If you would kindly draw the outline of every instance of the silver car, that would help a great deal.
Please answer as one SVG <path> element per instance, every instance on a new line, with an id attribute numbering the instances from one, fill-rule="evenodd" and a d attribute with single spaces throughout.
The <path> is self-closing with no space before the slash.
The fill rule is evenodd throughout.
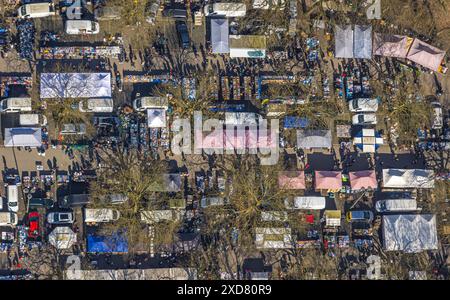
<path id="1" fill-rule="evenodd" d="M 358 99 L 354 99 L 349 102 L 349 110 L 352 112 L 376 112 L 378 109 L 378 100 L 375 98 L 356 98 Z"/>
<path id="2" fill-rule="evenodd" d="M 74 222 L 73 215 L 73 213 L 71 212 L 52 212 L 48 214 L 47 218 L 47 222 L 50 224 L 70 224 Z"/>

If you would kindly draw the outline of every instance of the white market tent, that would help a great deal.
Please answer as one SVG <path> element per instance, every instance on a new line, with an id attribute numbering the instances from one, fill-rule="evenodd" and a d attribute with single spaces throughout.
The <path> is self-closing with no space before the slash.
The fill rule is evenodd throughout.
<path id="1" fill-rule="evenodd" d="M 229 44 L 229 26 L 228 19 L 211 19 L 211 37 L 212 53 L 220 54 L 225 53 L 230 53 Z"/>
<path id="2" fill-rule="evenodd" d="M 409 253 L 415 253 L 427 250 L 433 250 L 438 249 L 438 242 L 436 224 L 436 216 L 431 214 L 419 215 L 414 214 L 412 215 L 383 215 L 383 230 L 384 248 L 388 251 L 401 251 Z"/>
<path id="3" fill-rule="evenodd" d="M 354 36 L 354 58 L 371 59 L 372 55 L 372 26 L 360 25 L 355 25 Z"/>
<path id="4" fill-rule="evenodd" d="M 298 197 L 294 197 L 294 209 L 301 209 L 318 210 L 325 209 L 326 203 L 325 197 L 317 196 L 300 196 Z"/>
<path id="5" fill-rule="evenodd" d="M 59 226 L 61 227 L 56 227 L 49 235 L 48 237 L 49 243 L 58 249 L 69 249 L 77 240 L 77 235 L 73 232 L 71 228 L 67 227 L 63 227 Z"/>
<path id="6" fill-rule="evenodd" d="M 149 128 L 165 128 L 166 126 L 166 111 L 163 109 L 148 109 L 147 111 L 148 125 Z"/>
<path id="7" fill-rule="evenodd" d="M 437 72 L 445 56 L 446 52 L 428 44 L 416 38 L 413 43 L 408 53 L 407 58 L 408 59 L 418 64 Z"/>
<path id="8" fill-rule="evenodd" d="M 434 188 L 434 173 L 432 170 L 418 169 L 383 169 L 383 187 L 386 188 Z"/>
<path id="9" fill-rule="evenodd" d="M 340 58 L 352 58 L 353 56 L 353 33 L 352 26 L 350 25 L 346 25 L 342 26 L 336 25 L 335 30 L 335 57 Z"/>
<path id="10" fill-rule="evenodd" d="M 111 98 L 111 73 L 42 73 L 40 79 L 40 99 L 55 98 L 99 98 L 106 97 Z"/>
<path id="11" fill-rule="evenodd" d="M 332 135 L 331 130 L 297 130 L 297 147 L 301 149 L 324 148 L 332 148 Z"/>
<path id="12" fill-rule="evenodd" d="M 42 144 L 42 134 L 40 128 L 19 127 L 17 128 L 6 128 L 5 131 L 4 146 L 7 147 L 40 147 Z"/>

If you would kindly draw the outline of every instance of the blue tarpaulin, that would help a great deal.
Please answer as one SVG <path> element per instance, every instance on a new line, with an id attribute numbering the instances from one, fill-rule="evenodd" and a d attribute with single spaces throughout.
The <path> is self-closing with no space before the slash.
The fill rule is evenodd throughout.
<path id="1" fill-rule="evenodd" d="M 117 233 L 110 236 L 100 236 L 92 234 L 87 234 L 87 248 L 88 252 L 93 253 L 128 253 L 128 242 L 125 234 L 121 233 Z"/>
<path id="2" fill-rule="evenodd" d="M 284 120 L 284 127 L 285 129 L 298 128 L 306 128 L 309 124 L 309 120 L 306 118 L 297 117 L 293 116 L 286 116 Z"/>

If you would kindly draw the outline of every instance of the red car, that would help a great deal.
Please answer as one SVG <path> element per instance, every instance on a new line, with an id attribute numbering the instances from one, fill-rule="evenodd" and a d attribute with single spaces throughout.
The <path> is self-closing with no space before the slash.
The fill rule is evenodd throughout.
<path id="1" fill-rule="evenodd" d="M 31 238 L 35 239 L 36 238 L 39 236 L 39 213 L 35 211 L 34 212 L 30 212 L 28 215 L 28 220 L 29 226 L 28 233 L 28 237 Z"/>

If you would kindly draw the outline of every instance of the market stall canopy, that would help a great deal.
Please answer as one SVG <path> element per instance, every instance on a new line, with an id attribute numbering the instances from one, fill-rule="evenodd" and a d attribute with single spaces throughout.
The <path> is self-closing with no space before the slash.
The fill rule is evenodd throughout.
<path id="1" fill-rule="evenodd" d="M 324 148 L 332 148 L 332 135 L 331 130 L 297 130 L 297 147 L 301 149 Z"/>
<path id="2" fill-rule="evenodd" d="M 58 249 L 69 249 L 77 240 L 77 236 L 72 230 L 70 227 L 65 227 L 59 226 L 54 229 L 48 236 L 49 242 L 53 246 Z"/>
<path id="3" fill-rule="evenodd" d="M 42 144 L 42 137 L 41 128 L 18 127 L 18 128 L 5 128 L 4 147 L 40 147 Z"/>
<path id="4" fill-rule="evenodd" d="M 386 188 L 434 188 L 434 173 L 432 170 L 418 169 L 383 169 L 383 187 Z"/>
<path id="5" fill-rule="evenodd" d="M 341 226 L 341 211 L 339 210 L 326 210 L 324 213 L 325 218 L 326 226 L 332 226 L 334 227 Z"/>
<path id="6" fill-rule="evenodd" d="M 283 172 L 279 172 L 278 181 L 279 187 L 283 189 L 304 189 L 306 188 L 304 171 L 281 171 Z"/>
<path id="7" fill-rule="evenodd" d="M 55 98 L 96 98 L 111 97 L 111 73 L 42 73 L 40 79 L 40 99 Z"/>
<path id="8" fill-rule="evenodd" d="M 336 25 L 335 30 L 335 57 L 340 58 L 352 58 L 353 56 L 353 33 L 352 26 L 350 25 Z"/>
<path id="9" fill-rule="evenodd" d="M 228 19 L 211 19 L 211 39 L 212 53 L 218 53 L 216 54 L 226 53 L 230 53 L 229 44 L 229 26 Z"/>
<path id="10" fill-rule="evenodd" d="M 110 236 L 99 236 L 92 234 L 87 234 L 87 252 L 92 253 L 128 253 L 128 243 L 126 235 L 122 233 L 115 233 Z"/>
<path id="11" fill-rule="evenodd" d="M 383 215 L 383 228 L 384 248 L 388 251 L 401 251 L 409 253 L 415 253 L 427 250 L 434 250 L 438 249 L 438 242 L 436 224 L 436 215 L 426 214 L 422 215 Z"/>
<path id="12" fill-rule="evenodd" d="M 389 57 L 393 57 L 406 58 L 411 43 L 411 39 L 406 36 L 398 35 L 387 35 L 378 33 L 374 33 L 373 44 L 373 54 L 383 56 Z"/>
<path id="13" fill-rule="evenodd" d="M 371 59 L 372 55 L 372 26 L 360 25 L 355 25 L 354 36 L 354 58 Z"/>
<path id="14" fill-rule="evenodd" d="M 334 190 L 341 189 L 342 187 L 342 173 L 339 171 L 315 171 L 315 189 L 318 190 Z"/>
<path id="15" fill-rule="evenodd" d="M 382 138 L 379 132 L 377 132 L 373 129 L 369 129 L 365 128 L 367 129 L 363 129 L 356 134 L 353 140 L 353 144 L 362 150 L 362 152 L 367 153 L 375 153 L 376 149 L 378 149 L 379 145 L 381 145 L 384 143 Z"/>
<path id="16" fill-rule="evenodd" d="M 367 170 L 363 171 L 351 172 L 349 174 L 350 182 L 352 190 L 358 190 L 371 188 L 372 189 L 377 189 L 377 182 L 376 175 L 374 170 Z"/>
<path id="17" fill-rule="evenodd" d="M 166 126 L 166 113 L 165 109 L 147 109 L 148 127 L 151 128 L 165 128 Z"/>
<path id="18" fill-rule="evenodd" d="M 445 56 L 446 52 L 430 45 L 416 38 L 413 43 L 408 53 L 407 58 L 408 59 L 418 64 L 430 69 L 434 71 L 438 71 L 441 64 Z"/>
<path id="19" fill-rule="evenodd" d="M 293 208 L 295 209 L 299 209 L 318 210 L 325 209 L 326 204 L 326 200 L 325 197 L 315 196 L 302 196 L 298 197 L 294 197 L 294 203 Z"/>

